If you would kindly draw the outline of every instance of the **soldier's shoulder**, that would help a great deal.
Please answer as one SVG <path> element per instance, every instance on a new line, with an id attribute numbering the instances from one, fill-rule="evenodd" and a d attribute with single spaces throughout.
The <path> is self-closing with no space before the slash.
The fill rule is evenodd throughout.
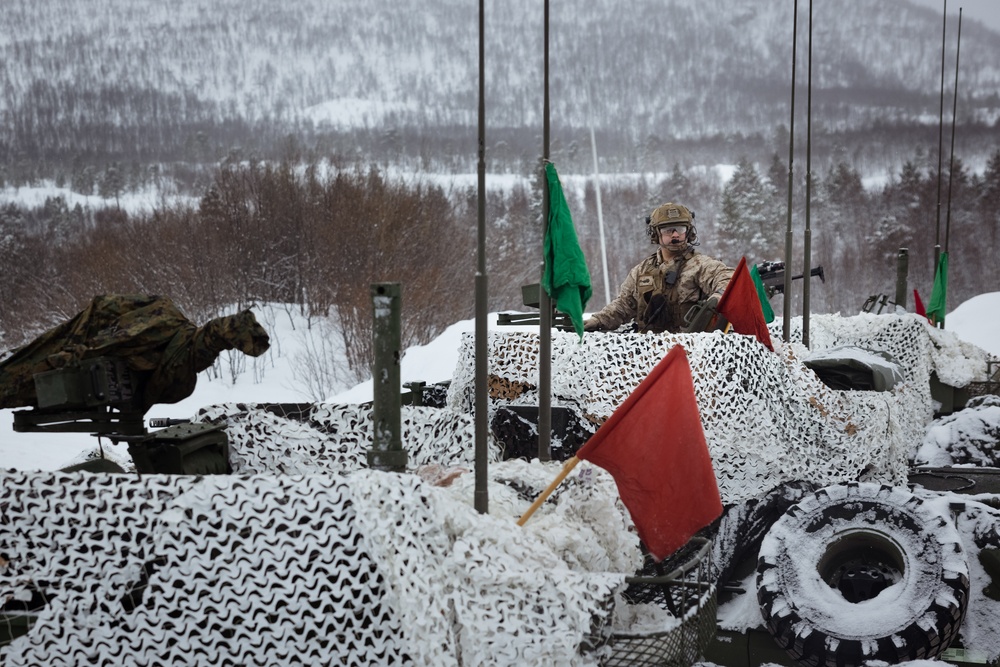
<path id="1" fill-rule="evenodd" d="M 688 261 L 692 261 L 698 264 L 711 265 L 720 265 L 728 267 L 724 262 L 710 255 L 698 251 L 694 251 Z"/>

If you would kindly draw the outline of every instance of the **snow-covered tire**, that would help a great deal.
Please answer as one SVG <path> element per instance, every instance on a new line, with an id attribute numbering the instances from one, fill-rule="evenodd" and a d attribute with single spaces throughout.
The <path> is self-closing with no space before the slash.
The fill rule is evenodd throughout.
<path id="1" fill-rule="evenodd" d="M 771 528 L 762 541 L 757 568 L 757 595 L 762 617 L 778 644 L 800 663 L 809 666 L 851 667 L 873 659 L 892 663 L 936 657 L 951 644 L 961 626 L 969 596 L 968 564 L 957 530 L 951 522 L 905 489 L 866 483 L 856 483 L 822 488 L 791 507 Z"/>

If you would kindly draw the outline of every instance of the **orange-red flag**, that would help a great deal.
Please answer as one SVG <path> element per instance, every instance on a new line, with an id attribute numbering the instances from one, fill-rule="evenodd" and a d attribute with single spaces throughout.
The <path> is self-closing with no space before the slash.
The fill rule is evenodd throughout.
<path id="1" fill-rule="evenodd" d="M 654 558 L 661 560 L 685 544 L 696 532 L 716 519 L 722 513 L 722 503 L 698 412 L 690 369 L 685 350 L 676 344 L 621 405 L 576 454 L 577 458 L 589 461 L 607 470 L 614 477 L 622 501 L 629 511 L 640 538 Z"/>
<path id="2" fill-rule="evenodd" d="M 921 298 L 917 289 L 914 289 L 915 309 L 915 313 L 921 316 L 926 317 L 926 310 Z"/>
<path id="3" fill-rule="evenodd" d="M 773 347 L 756 288 L 747 266 L 745 256 L 740 261 L 717 307 L 718 312 L 729 321 L 736 333 L 753 335 L 764 345 L 773 352 Z"/>

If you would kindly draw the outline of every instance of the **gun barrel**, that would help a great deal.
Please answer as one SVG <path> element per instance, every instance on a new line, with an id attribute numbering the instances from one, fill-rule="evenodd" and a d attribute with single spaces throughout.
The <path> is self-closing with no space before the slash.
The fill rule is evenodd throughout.
<path id="1" fill-rule="evenodd" d="M 774 293 L 783 293 L 784 287 L 785 272 L 782 270 L 777 270 L 761 275 L 761 280 L 765 286 L 770 287 Z M 822 282 L 825 282 L 825 276 L 823 266 L 810 269 L 810 275 L 819 277 Z M 804 274 L 792 276 L 792 281 L 803 279 Z"/>

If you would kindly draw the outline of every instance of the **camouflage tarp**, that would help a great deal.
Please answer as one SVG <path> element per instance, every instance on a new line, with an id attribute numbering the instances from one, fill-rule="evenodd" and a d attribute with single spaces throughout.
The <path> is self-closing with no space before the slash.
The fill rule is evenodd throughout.
<path id="1" fill-rule="evenodd" d="M 95 297 L 87 308 L 68 321 L 53 328 L 0 361 L 0 408 L 37 406 L 34 381 L 35 374 L 69 366 L 87 359 L 106 357 L 122 359 L 143 381 L 143 412 L 156 403 L 173 403 L 190 396 L 195 387 L 198 373 L 209 367 L 223 350 L 237 349 L 251 356 L 258 356 L 269 348 L 269 337 L 250 310 L 214 319 L 200 327 L 191 322 L 168 298 L 155 295 L 106 295 Z"/>

